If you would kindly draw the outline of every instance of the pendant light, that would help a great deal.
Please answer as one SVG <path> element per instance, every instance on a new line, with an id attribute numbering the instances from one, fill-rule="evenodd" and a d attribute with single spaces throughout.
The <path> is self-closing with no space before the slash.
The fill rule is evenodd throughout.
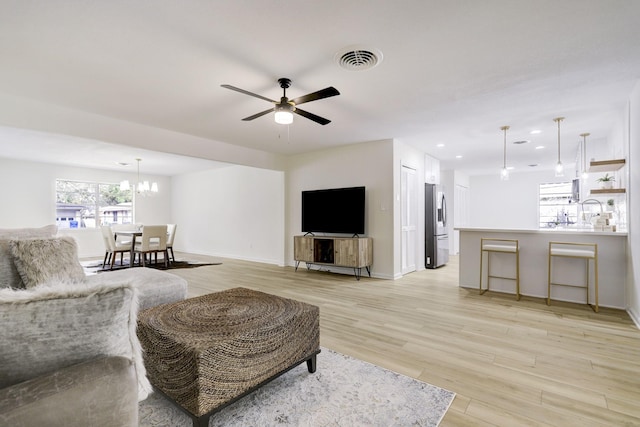
<path id="1" fill-rule="evenodd" d="M 557 122 L 558 128 L 558 158 L 557 163 L 555 169 L 555 176 L 558 177 L 563 177 L 564 175 L 564 170 L 563 165 L 561 161 L 561 157 L 560 150 L 561 146 L 560 141 L 560 122 L 565 119 L 563 118 L 565 117 L 559 117 L 552 119 Z"/>
<path id="2" fill-rule="evenodd" d="M 587 171 L 586 160 L 587 156 L 586 155 L 586 137 L 590 135 L 590 133 L 583 133 L 579 136 L 583 137 L 582 152 L 582 173 L 581 178 L 582 176 L 583 181 L 587 181 L 589 176 Z"/>
<path id="3" fill-rule="evenodd" d="M 511 126 L 502 126 L 500 129 L 503 131 L 504 135 L 503 156 L 503 167 L 501 171 L 500 178 L 503 181 L 508 181 L 509 179 L 509 172 L 507 168 L 506 161 L 506 157 L 507 139 L 506 135 L 507 131 L 510 127 Z"/>

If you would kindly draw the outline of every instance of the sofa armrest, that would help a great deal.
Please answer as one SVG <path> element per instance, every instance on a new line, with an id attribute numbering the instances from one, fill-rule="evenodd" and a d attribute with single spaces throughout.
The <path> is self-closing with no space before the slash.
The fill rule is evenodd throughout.
<path id="1" fill-rule="evenodd" d="M 45 375 L 0 389 L 0 425 L 17 427 L 44 426 L 138 426 L 138 418 L 137 377 L 133 361 L 123 357 L 114 356 L 96 359 L 77 364 Z"/>

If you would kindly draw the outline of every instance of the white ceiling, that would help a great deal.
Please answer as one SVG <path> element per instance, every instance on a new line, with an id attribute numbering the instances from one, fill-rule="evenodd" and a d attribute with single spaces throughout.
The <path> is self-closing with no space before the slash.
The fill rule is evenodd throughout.
<path id="1" fill-rule="evenodd" d="M 184 0 L 139 0 L 81 1 L 3 0 L 0 5 L 0 93 L 219 141 L 285 155 L 307 152 L 346 144 L 393 138 L 414 146 L 440 159 L 443 169 L 455 168 L 467 171 L 496 170 L 502 166 L 502 125 L 511 125 L 507 141 L 532 140 L 528 144 L 508 146 L 509 164 L 522 171 L 534 163 L 552 169 L 557 157 L 557 128 L 552 118 L 562 115 L 562 161 L 573 162 L 580 133 L 590 132 L 589 144 L 604 144 L 613 125 L 620 118 L 628 96 L 640 76 L 640 1 L 630 0 L 428 0 L 378 1 Z M 0 129 L 0 156 L 91 165 L 100 157 L 88 146 L 126 158 L 100 160 L 104 163 L 142 158 L 149 167 L 166 162 L 177 164 L 171 174 L 192 169 L 175 158 L 95 141 L 20 131 L 9 126 Z M 276 79 L 290 77 L 294 83 L 286 93 L 293 98 L 333 85 L 342 95 L 306 104 L 304 109 L 333 121 L 323 127 L 297 115 L 290 127 L 274 124 L 271 114 L 246 123 L 240 119 L 271 107 L 267 102 L 219 87 L 227 83 L 276 100 L 282 95 Z M 335 64 L 334 55 L 351 44 L 380 50 L 385 57 L 378 67 L 365 71 L 346 71 Z M 82 145 L 83 150 L 60 150 L 61 144 Z M 538 136 L 528 133 L 535 128 L 542 131 Z"/>

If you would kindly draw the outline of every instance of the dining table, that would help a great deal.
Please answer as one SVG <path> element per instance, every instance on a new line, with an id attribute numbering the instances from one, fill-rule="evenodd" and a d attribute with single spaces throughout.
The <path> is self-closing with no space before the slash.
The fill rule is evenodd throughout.
<path id="1" fill-rule="evenodd" d="M 114 237 L 117 241 L 117 236 L 128 236 L 132 238 L 130 253 L 129 267 L 134 267 L 134 251 L 137 237 L 141 237 L 143 233 L 141 229 L 139 230 L 118 230 L 114 232 Z"/>

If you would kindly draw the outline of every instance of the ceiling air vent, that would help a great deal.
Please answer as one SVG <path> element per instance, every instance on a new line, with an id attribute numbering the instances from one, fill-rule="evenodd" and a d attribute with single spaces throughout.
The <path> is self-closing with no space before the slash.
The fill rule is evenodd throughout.
<path id="1" fill-rule="evenodd" d="M 350 47 L 342 50 L 335 55 L 335 59 L 341 68 L 352 71 L 360 71 L 372 69 L 382 62 L 383 56 L 379 50 L 370 48 L 356 47 Z"/>

